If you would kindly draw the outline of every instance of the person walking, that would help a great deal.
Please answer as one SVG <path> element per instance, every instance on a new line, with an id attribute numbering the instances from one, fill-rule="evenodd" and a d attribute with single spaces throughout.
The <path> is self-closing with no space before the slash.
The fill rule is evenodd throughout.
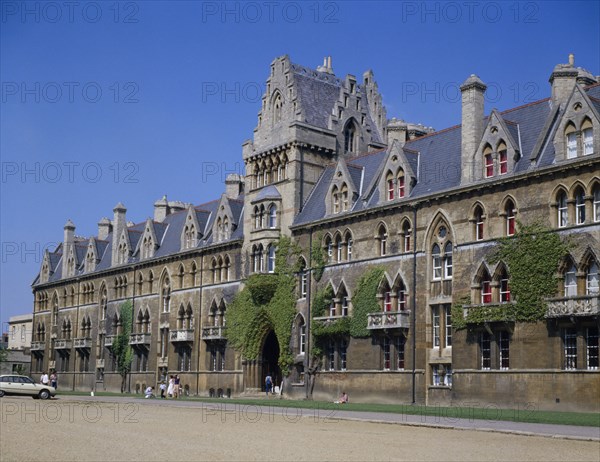
<path id="1" fill-rule="evenodd" d="M 57 374 L 54 370 L 50 376 L 50 383 L 52 387 L 56 389 L 57 387 Z"/>
<path id="2" fill-rule="evenodd" d="M 179 398 L 180 390 L 180 379 L 178 375 L 176 375 L 174 379 L 173 396 L 175 399 Z"/>
<path id="3" fill-rule="evenodd" d="M 41 384 L 46 385 L 50 384 L 49 383 L 49 378 L 47 372 L 43 372 L 40 379 Z"/>
<path id="4" fill-rule="evenodd" d="M 273 384 L 272 378 L 270 374 L 267 374 L 266 378 L 265 379 L 265 388 L 266 396 L 268 397 L 271 391 Z"/>
<path id="5" fill-rule="evenodd" d="M 159 387 L 160 389 L 160 395 L 161 399 L 165 399 L 166 398 L 165 393 L 167 389 L 167 386 L 164 381 L 162 382 L 161 382 Z"/>
<path id="6" fill-rule="evenodd" d="M 167 391 L 167 397 L 173 397 L 174 385 L 174 377 L 172 374 L 169 379 L 169 383 Z"/>

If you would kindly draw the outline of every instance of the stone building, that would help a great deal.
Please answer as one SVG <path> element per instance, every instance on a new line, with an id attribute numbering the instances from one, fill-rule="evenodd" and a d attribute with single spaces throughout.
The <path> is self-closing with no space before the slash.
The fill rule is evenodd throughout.
<path id="1" fill-rule="evenodd" d="M 388 117 L 372 72 L 336 78 L 329 58 L 315 70 L 294 64 L 285 55 L 272 61 L 253 138 L 242 145 L 246 176 L 230 175 L 220 199 L 198 205 L 170 201 L 165 197 L 154 204 L 154 218 L 137 224 L 127 222 L 126 207 L 117 203 L 112 219 L 101 219 L 96 237 L 76 237 L 74 223 L 66 222 L 63 243 L 53 252 L 47 252 L 34 285 L 33 372 L 56 367 L 64 384 L 79 390 L 120 388 L 111 346 L 121 326 L 119 309 L 126 299 L 133 303 L 134 324 L 131 342 L 135 355 L 128 385 L 135 391 L 177 372 L 188 393 L 206 396 L 250 394 L 260 390 L 267 372 L 284 382 L 284 394 L 330 400 L 344 389 L 354 401 L 442 404 L 478 403 L 506 407 L 533 405 L 539 409 L 598 410 L 600 386 L 598 366 L 600 214 L 600 86 L 598 77 L 570 63 L 557 65 L 550 76 L 551 97 L 505 111 L 484 112 L 485 83 L 473 74 L 462 84 L 462 124 L 439 131 Z M 227 342 L 227 308 L 250 274 L 274 272 L 278 236 L 289 235 L 302 251 L 296 303 L 297 316 L 290 328 L 294 366 L 284 379 L 277 363 L 279 348 L 275 332 L 266 328 L 259 357 L 248 361 Z M 555 267 L 556 293 L 547 299 L 545 315 L 531 323 L 499 318 L 493 313 L 513 305 L 518 295 L 511 293 L 511 267 L 505 262 L 489 261 L 499 239 L 516 234 L 519 223 L 541 222 L 560 236 L 574 236 L 574 247 Z M 360 277 L 376 266 L 384 271 L 375 296 L 380 307 L 365 319 L 369 337 L 331 336 L 317 361 L 311 361 L 313 324 L 331 325 L 359 311 L 352 303 Z M 325 316 L 311 312 L 315 293 L 329 286 L 332 293 Z M 318 282 L 311 250 L 316 242 L 326 259 Z M 474 319 L 468 314 L 484 308 L 491 316 Z M 315 377 L 314 388 L 307 387 L 309 370 Z M 466 326 L 452 326 L 459 318 Z"/>

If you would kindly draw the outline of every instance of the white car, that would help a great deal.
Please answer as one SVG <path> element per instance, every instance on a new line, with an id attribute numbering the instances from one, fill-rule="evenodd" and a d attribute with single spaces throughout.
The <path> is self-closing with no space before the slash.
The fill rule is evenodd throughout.
<path id="1" fill-rule="evenodd" d="M 0 378 L 0 397 L 6 395 L 27 396 L 31 396 L 35 399 L 47 399 L 56 395 L 56 389 L 49 385 L 44 385 L 33 381 L 30 377 L 19 375 L 2 375 Z"/>

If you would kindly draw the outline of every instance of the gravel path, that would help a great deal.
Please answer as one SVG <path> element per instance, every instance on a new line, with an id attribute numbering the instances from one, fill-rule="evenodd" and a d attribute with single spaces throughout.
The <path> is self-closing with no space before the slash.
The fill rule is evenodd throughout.
<path id="1" fill-rule="evenodd" d="M 526 461 L 600 461 L 600 442 L 451 429 L 346 420 L 328 412 L 251 406 L 233 406 L 221 407 L 194 402 L 173 402 L 98 398 L 94 401 L 73 396 L 50 401 L 6 397 L 1 400 L 0 461 L 18 461 L 125 460 L 129 461 L 248 460 L 409 460 L 480 461 L 503 460 Z"/>

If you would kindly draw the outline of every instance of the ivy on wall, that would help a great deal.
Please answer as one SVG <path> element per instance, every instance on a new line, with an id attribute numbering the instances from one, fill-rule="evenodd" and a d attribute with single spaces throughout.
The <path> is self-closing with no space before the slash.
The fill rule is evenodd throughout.
<path id="1" fill-rule="evenodd" d="M 559 234 L 539 223 L 524 225 L 520 224 L 515 236 L 500 239 L 499 244 L 490 257 L 490 263 L 506 262 L 509 271 L 511 295 L 514 302 L 509 304 L 490 305 L 468 308 L 465 318 L 462 306 L 470 304 L 470 297 L 462 298 L 452 307 L 452 322 L 455 329 L 463 329 L 469 324 L 476 324 L 488 321 L 501 321 L 534 322 L 544 319 L 547 309 L 545 299 L 555 295 L 557 287 L 556 272 L 559 261 L 571 250 L 572 242 L 568 239 L 563 239 Z"/>
<path id="2" fill-rule="evenodd" d="M 258 359 L 264 338 L 270 330 L 274 331 L 278 341 L 280 353 L 278 362 L 283 374 L 287 376 L 293 363 L 293 358 L 290 346 L 292 326 L 296 312 L 296 281 L 295 274 L 298 270 L 298 249 L 287 236 L 280 236 L 276 245 L 277 249 L 275 265 L 275 272 L 271 274 L 254 274 L 249 277 L 243 290 L 238 293 L 228 308 L 227 331 L 227 337 L 232 346 L 241 352 L 244 358 L 252 360 Z"/>
<path id="3" fill-rule="evenodd" d="M 113 352 L 116 358 L 117 370 L 121 377 L 121 393 L 125 392 L 126 379 L 131 370 L 131 366 L 133 358 L 133 350 L 130 344 L 130 333 L 132 332 L 133 316 L 133 307 L 131 301 L 128 300 L 121 305 L 119 316 L 121 324 L 121 331 L 114 340 L 113 345 Z"/>
<path id="4" fill-rule="evenodd" d="M 323 275 L 325 265 L 326 263 L 326 259 L 324 250 L 321 246 L 322 239 L 322 235 L 319 233 L 313 241 L 311 251 L 311 256 L 313 272 L 313 276 L 318 283 Z"/>
<path id="5" fill-rule="evenodd" d="M 384 275 L 384 270 L 379 267 L 375 267 L 366 271 L 359 280 L 352 301 L 353 311 L 350 332 L 351 336 L 357 338 L 365 338 L 370 336 L 370 332 L 367 328 L 368 322 L 368 313 L 378 312 L 382 310 L 377 297 L 378 289 Z"/>
<path id="6" fill-rule="evenodd" d="M 513 238 L 501 238 L 498 245 L 490 260 L 493 264 L 503 260 L 509 268 L 511 292 L 516 302 L 512 307 L 515 320 L 523 322 L 532 322 L 543 319 L 547 310 L 545 299 L 556 294 L 557 282 L 555 276 L 559 262 L 569 251 L 572 246 L 570 241 L 562 238 L 559 234 L 539 223 L 525 225 L 519 224 L 519 229 Z"/>
<path id="7" fill-rule="evenodd" d="M 314 340 L 312 352 L 313 358 L 322 356 L 326 343 L 329 339 L 350 336 L 356 338 L 365 338 L 370 336 L 367 326 L 368 322 L 368 313 L 381 311 L 377 296 L 378 287 L 383 277 L 384 272 L 383 268 L 375 267 L 366 271 L 358 282 L 356 290 L 352 299 L 353 309 L 352 315 L 331 321 L 319 320 L 315 319 L 326 315 L 333 295 L 333 290 L 330 284 L 316 291 L 312 305 L 313 318 L 312 333 Z"/>

